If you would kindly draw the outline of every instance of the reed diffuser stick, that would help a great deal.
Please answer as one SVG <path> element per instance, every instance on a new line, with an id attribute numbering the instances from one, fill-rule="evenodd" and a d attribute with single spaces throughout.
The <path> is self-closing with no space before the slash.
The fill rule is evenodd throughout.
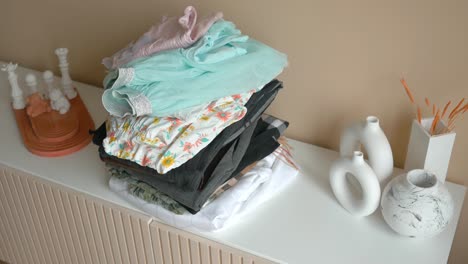
<path id="1" fill-rule="evenodd" d="M 415 102 L 414 97 L 411 92 L 404 78 L 403 78 L 400 80 L 403 85 L 408 96 L 411 102 L 412 103 L 414 104 Z"/>
<path id="2" fill-rule="evenodd" d="M 417 115 L 418 121 L 421 125 L 422 121 L 422 116 L 421 109 L 418 105 L 417 107 Z"/>
<path id="3" fill-rule="evenodd" d="M 432 116 L 433 114 L 434 118 L 432 122 L 428 132 L 432 135 L 447 133 L 451 132 L 455 126 L 455 122 L 460 119 L 461 116 L 468 111 L 468 103 L 464 103 L 466 98 L 462 98 L 457 104 L 451 111 L 449 109 L 452 103 L 451 100 L 447 102 L 443 108 L 437 107 L 436 103 L 432 103 L 432 109 L 431 108 L 431 103 L 427 96 L 426 98 L 425 96 L 424 101 L 427 107 L 432 110 Z M 414 96 L 409 87 L 405 79 L 401 78 L 400 80 L 411 103 L 416 105 L 416 109 L 417 111 L 416 116 L 419 123 L 421 124 L 422 120 L 422 110 L 419 106 L 415 101 Z M 438 122 L 442 121 L 447 118 L 446 125 L 445 129 L 437 129 Z M 445 116 L 449 113 L 447 117 Z"/>
<path id="4" fill-rule="evenodd" d="M 451 101 L 449 101 L 445 106 L 441 115 L 441 119 L 443 119 L 447 111 L 447 110 L 451 103 Z"/>
<path id="5" fill-rule="evenodd" d="M 449 115 L 449 118 L 452 118 L 456 113 L 458 109 L 462 104 L 464 102 L 465 98 L 462 98 L 461 100 L 452 111 Z"/>
<path id="6" fill-rule="evenodd" d="M 437 111 L 434 118 L 431 126 L 430 133 L 432 135 L 434 135 L 435 131 L 435 129 L 439 121 L 440 117 L 440 110 L 437 110 Z"/>

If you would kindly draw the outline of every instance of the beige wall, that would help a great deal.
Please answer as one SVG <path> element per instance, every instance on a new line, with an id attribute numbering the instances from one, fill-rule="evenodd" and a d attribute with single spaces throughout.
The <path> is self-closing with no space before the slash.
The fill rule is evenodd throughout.
<path id="1" fill-rule="evenodd" d="M 234 21 L 243 32 L 289 54 L 290 67 L 280 76 L 286 86 L 269 111 L 292 122 L 287 135 L 294 138 L 329 148 L 337 149 L 340 132 L 346 124 L 371 114 L 379 116 L 392 145 L 397 166 L 403 165 L 413 112 L 399 82 L 400 75 L 405 75 L 413 91 L 420 100 L 425 96 L 441 104 L 450 99 L 456 99 L 468 95 L 468 1 L 445 0 L 382 1 L 368 0 L 346 1 L 320 0 L 310 1 L 300 0 L 280 1 L 262 0 L 246 1 L 208 0 L 204 1 L 108 0 L 54 0 L 42 1 L 2 0 L 0 4 L 0 60 L 13 60 L 22 65 L 40 70 L 53 68 L 57 74 L 56 59 L 52 52 L 57 46 L 70 48 L 71 75 L 75 80 L 99 85 L 105 73 L 104 68 L 100 63 L 101 58 L 111 54 L 137 37 L 164 14 L 178 15 L 186 4 L 193 3 L 202 15 L 214 11 L 223 11 L 226 19 Z M 457 138 L 449 172 L 449 179 L 456 182 L 467 184 L 468 163 L 466 159 L 468 143 L 468 117 L 457 128 Z"/>
<path id="2" fill-rule="evenodd" d="M 0 15 L 2 22 L 0 28 L 0 59 L 16 61 L 25 66 L 41 70 L 52 68 L 57 72 L 54 48 L 63 46 L 70 48 L 71 75 L 75 80 L 100 85 L 105 72 L 100 60 L 136 38 L 164 14 L 178 15 L 186 4 L 193 3 L 202 15 L 217 10 L 223 11 L 226 18 L 233 21 L 246 33 L 288 54 L 290 65 L 281 77 L 286 87 L 269 111 L 290 121 L 288 136 L 329 148 L 337 149 L 341 129 L 347 124 L 371 114 L 379 116 L 393 147 L 397 167 L 403 165 L 413 112 L 399 82 L 400 75 L 404 74 L 419 100 L 426 96 L 442 105 L 449 99 L 456 99 L 468 95 L 468 30 L 468 1 L 421 0 L 417 1 L 335 1 L 331 0 L 301 1 L 272 1 L 266 0 L 244 1 L 230 1 L 208 0 L 203 1 L 109 0 L 82 0 L 78 1 L 48 0 L 43 1 L 3 0 L 0 6 Z M 467 183 L 468 162 L 464 162 L 463 146 L 468 147 L 468 119 L 457 126 L 457 138 L 448 178 L 459 183 Z"/>
<path id="3" fill-rule="evenodd" d="M 2 22 L 0 29 L 0 59 L 16 61 L 25 66 L 41 70 L 51 68 L 57 72 L 53 48 L 62 46 L 70 48 L 71 75 L 75 80 L 100 85 L 105 72 L 100 60 L 136 38 L 164 14 L 178 15 L 186 4 L 193 3 L 202 15 L 219 10 L 224 12 L 226 18 L 235 22 L 246 33 L 288 54 L 290 65 L 281 77 L 286 87 L 269 111 L 290 121 L 288 136 L 329 148 L 337 149 L 341 129 L 347 124 L 371 114 L 379 116 L 393 147 L 397 167 L 403 165 L 413 112 L 399 82 L 400 75 L 404 74 L 419 100 L 426 96 L 442 105 L 449 99 L 457 99 L 468 94 L 468 30 L 468 1 L 426 1 L 332 1 L 328 0 L 306 1 L 219 1 L 214 0 L 198 1 L 102 0 L 70 1 L 56 0 L 40 1 L 6 0 L 0 4 L 0 15 Z M 468 147 L 468 119 L 457 127 L 457 138 L 448 178 L 461 184 L 467 182 L 468 163 L 464 162 L 463 146 Z"/>

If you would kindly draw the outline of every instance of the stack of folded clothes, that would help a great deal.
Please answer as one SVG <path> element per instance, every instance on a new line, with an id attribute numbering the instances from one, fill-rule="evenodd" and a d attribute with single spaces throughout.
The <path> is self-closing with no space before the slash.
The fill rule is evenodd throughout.
<path id="1" fill-rule="evenodd" d="M 282 83 L 274 78 L 283 70 L 287 63 L 285 55 L 242 34 L 233 23 L 223 20 L 220 12 L 198 22 L 194 7 L 187 7 L 182 17 L 165 18 L 136 41 L 102 62 L 110 70 L 104 80 L 103 105 L 110 115 L 106 123 L 94 132 L 94 143 L 98 145 L 101 159 L 105 162 L 111 177 L 110 188 L 143 210 L 178 227 L 202 230 L 217 230 L 265 200 L 287 184 L 297 173 L 286 140 L 281 136 L 288 126 L 287 122 L 264 113 L 282 87 Z"/>

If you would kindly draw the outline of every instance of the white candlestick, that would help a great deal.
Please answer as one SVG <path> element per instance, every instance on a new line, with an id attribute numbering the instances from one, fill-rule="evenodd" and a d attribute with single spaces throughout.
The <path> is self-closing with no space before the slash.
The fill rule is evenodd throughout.
<path id="1" fill-rule="evenodd" d="M 43 72 L 43 78 L 47 86 L 48 90 L 47 92 L 50 93 L 54 88 L 53 81 L 54 83 L 54 76 L 52 72 L 48 70 Z"/>
<path id="2" fill-rule="evenodd" d="M 59 66 L 61 73 L 62 80 L 62 84 L 64 91 L 64 92 L 68 98 L 69 99 L 75 98 L 77 94 L 72 85 L 72 81 L 70 76 L 69 73 L 69 65 L 67 61 L 68 48 L 59 48 L 55 50 L 55 54 L 58 56 L 59 62 Z"/>
<path id="3" fill-rule="evenodd" d="M 10 62 L 9 64 L 3 66 L 1 70 L 7 72 L 8 74 L 8 78 L 11 88 L 11 94 L 13 106 L 14 109 L 24 109 L 25 107 L 25 102 L 21 88 L 20 88 L 17 80 L 17 76 L 15 72 L 17 65 Z"/>
<path id="4" fill-rule="evenodd" d="M 28 74 L 27 74 L 25 79 L 26 83 L 28 86 L 31 92 L 31 94 L 38 92 L 37 87 L 37 83 L 36 76 L 34 74 L 30 73 Z"/>

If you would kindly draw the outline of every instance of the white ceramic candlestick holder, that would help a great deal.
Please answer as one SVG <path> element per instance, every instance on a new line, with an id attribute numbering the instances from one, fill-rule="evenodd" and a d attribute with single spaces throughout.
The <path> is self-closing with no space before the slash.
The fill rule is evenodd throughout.
<path id="1" fill-rule="evenodd" d="M 405 170 L 407 171 L 415 169 L 423 169 L 435 174 L 439 181 L 445 182 L 453 146 L 455 141 L 456 133 L 452 132 L 433 135 L 431 136 L 429 132 L 433 119 L 434 118 L 426 118 L 421 121 L 421 125 L 417 120 L 413 121 L 406 159 L 405 166 Z M 445 123 L 440 120 L 435 129 L 436 132 L 440 132 L 445 131 L 446 127 Z"/>
<path id="2" fill-rule="evenodd" d="M 29 88 L 31 92 L 31 94 L 38 92 L 37 85 L 37 80 L 35 75 L 31 73 L 29 74 L 27 74 L 25 79 L 26 83 Z"/>
<path id="3" fill-rule="evenodd" d="M 49 93 L 53 90 L 55 89 L 54 84 L 54 76 L 52 72 L 48 70 L 46 71 L 44 71 L 43 76 L 44 82 L 46 83 L 48 91 L 47 92 Z"/>
<path id="4" fill-rule="evenodd" d="M 11 91 L 12 103 L 14 109 L 24 109 L 26 105 L 24 100 L 23 93 L 18 83 L 18 78 L 15 72 L 17 65 L 10 62 L 9 64 L 4 65 L 1 69 L 2 71 L 6 71 L 8 75 L 8 79 L 11 87 Z"/>
<path id="5" fill-rule="evenodd" d="M 77 96 L 77 94 L 73 87 L 71 78 L 69 74 L 69 65 L 67 61 L 68 48 L 59 48 L 55 50 L 55 54 L 58 56 L 59 62 L 59 66 L 61 73 L 62 80 L 62 84 L 64 91 L 64 92 L 68 99 L 72 99 Z"/>

